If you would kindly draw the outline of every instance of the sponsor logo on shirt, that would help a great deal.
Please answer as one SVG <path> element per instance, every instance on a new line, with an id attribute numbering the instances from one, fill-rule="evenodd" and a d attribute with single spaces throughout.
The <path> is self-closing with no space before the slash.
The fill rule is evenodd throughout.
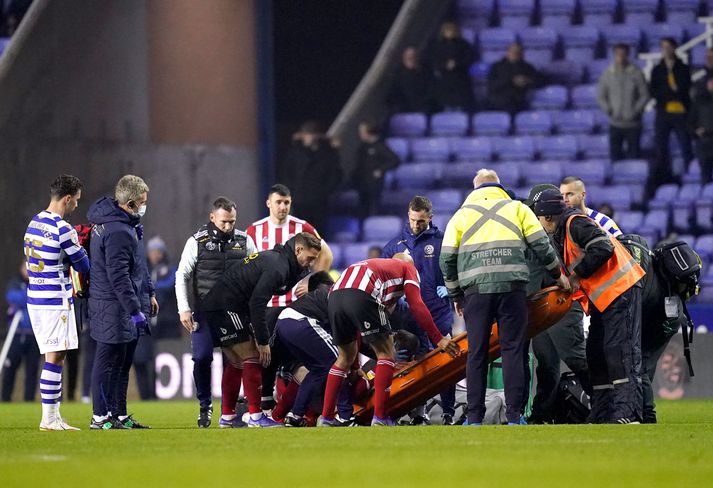
<path id="1" fill-rule="evenodd" d="M 434 255 L 435 250 L 434 246 L 429 244 L 424 247 L 424 252 L 426 257 L 433 257 Z"/>

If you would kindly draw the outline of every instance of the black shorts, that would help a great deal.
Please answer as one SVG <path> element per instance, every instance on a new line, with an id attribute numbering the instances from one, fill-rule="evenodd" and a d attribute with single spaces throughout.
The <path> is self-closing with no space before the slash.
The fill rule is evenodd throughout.
<path id="1" fill-rule="evenodd" d="M 246 342 L 252 340 L 253 334 L 249 314 L 222 310 L 215 311 L 205 311 L 204 313 L 206 322 L 210 330 L 213 341 L 215 347 L 227 347 L 239 343 Z"/>
<path id="2" fill-rule="evenodd" d="M 380 304 L 371 296 L 363 291 L 355 289 L 340 289 L 332 292 L 329 297 L 328 306 L 329 319 L 332 327 L 334 343 L 338 345 L 344 345 L 356 340 L 357 334 L 361 335 L 362 341 L 368 343 L 372 342 L 377 338 L 391 333 L 391 329 L 384 306 Z"/>

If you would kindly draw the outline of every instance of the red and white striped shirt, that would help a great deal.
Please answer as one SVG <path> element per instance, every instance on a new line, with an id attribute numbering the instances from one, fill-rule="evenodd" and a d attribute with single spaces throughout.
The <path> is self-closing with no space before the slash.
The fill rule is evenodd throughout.
<path id="1" fill-rule="evenodd" d="M 276 225 L 267 217 L 255 222 L 248 227 L 246 232 L 253 240 L 256 245 L 259 252 L 273 249 L 278 244 L 283 245 L 292 237 L 298 233 L 307 232 L 321 240 L 319 233 L 311 224 L 304 220 L 289 215 L 283 224 Z M 284 307 L 288 306 L 297 298 L 295 294 L 295 287 L 284 295 L 275 295 L 268 304 L 268 307 Z"/>
<path id="2" fill-rule="evenodd" d="M 372 296 L 379 303 L 388 308 L 396 303 L 404 294 L 411 313 L 418 324 L 428 335 L 435 345 L 443 336 L 438 330 L 428 309 L 421 298 L 420 289 L 420 277 L 414 265 L 397 259 L 381 259 L 370 259 L 353 264 L 346 269 L 332 287 L 331 291 L 346 289 L 356 289 L 361 290 Z"/>

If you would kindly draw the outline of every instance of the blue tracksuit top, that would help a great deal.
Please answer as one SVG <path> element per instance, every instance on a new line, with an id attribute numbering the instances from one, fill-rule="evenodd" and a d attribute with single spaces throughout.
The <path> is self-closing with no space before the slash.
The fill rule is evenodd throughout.
<path id="1" fill-rule="evenodd" d="M 447 298 L 443 299 L 438 297 L 436 291 L 437 286 L 444 286 L 444 281 L 439 265 L 439 260 L 443 236 L 443 232 L 431 224 L 428 229 L 417 235 L 412 234 L 410 227 L 406 224 L 402 230 L 400 235 L 390 241 L 384 246 L 382 257 L 389 258 L 398 253 L 408 251 L 414 261 L 415 266 L 419 273 L 421 281 L 421 295 L 424 301 L 441 333 L 450 333 L 453 320 L 450 300 Z"/>

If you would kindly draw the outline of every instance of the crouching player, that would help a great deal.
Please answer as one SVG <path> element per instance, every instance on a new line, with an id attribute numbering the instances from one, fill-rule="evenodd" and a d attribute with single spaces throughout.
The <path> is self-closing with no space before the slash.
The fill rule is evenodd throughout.
<path id="1" fill-rule="evenodd" d="M 338 349 L 333 343 L 328 317 L 328 294 L 330 286 L 334 283 L 327 272 L 318 272 L 309 277 L 309 293 L 305 295 L 281 312 L 277 322 L 272 344 L 273 348 L 284 347 L 289 351 L 289 356 L 303 365 L 307 371 L 293 398 L 285 394 L 283 397 L 293 401 L 290 411 L 283 420 L 286 427 L 303 427 L 309 425 L 304 417 L 313 398 L 323 394 L 329 371 L 338 356 Z M 338 414 L 335 419 L 338 426 L 353 425 L 352 416 L 353 411 L 352 398 L 347 389 L 342 389 L 337 406 Z M 368 390 L 368 380 L 359 375 L 357 379 L 363 393 Z M 281 399 L 273 413 L 273 418 L 284 404 Z M 293 383 L 288 389 L 297 385 Z"/>
<path id="2" fill-rule="evenodd" d="M 391 259 L 372 259 L 356 263 L 347 268 L 331 289 L 328 304 L 329 321 L 332 326 L 334 341 L 338 347 L 338 356 L 328 375 L 320 426 L 331 426 L 335 424 L 335 406 L 338 394 L 358 351 L 358 336 L 373 349 L 377 357 L 374 381 L 374 415 L 372 426 L 392 426 L 395 422 L 386 416 L 386 406 L 394 369 L 394 345 L 387 313 L 403 295 L 416 321 L 438 348 L 454 357 L 459 354 L 458 346 L 440 333 L 420 295 L 420 278 L 409 255 L 397 254 Z"/>

